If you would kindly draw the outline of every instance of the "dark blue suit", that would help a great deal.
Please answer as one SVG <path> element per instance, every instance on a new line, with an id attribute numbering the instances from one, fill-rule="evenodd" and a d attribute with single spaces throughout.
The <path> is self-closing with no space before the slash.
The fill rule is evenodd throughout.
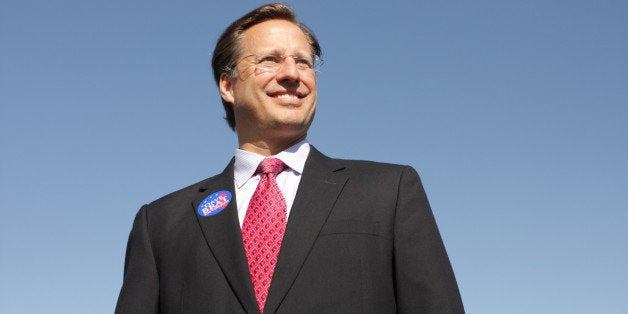
<path id="1" fill-rule="evenodd" d="M 411 167 L 362 161 L 337 160 L 326 157 L 312 147 L 301 180 L 291 212 L 264 313 L 465 313 L 453 273 L 427 199 L 417 173 Z M 124 281 L 115 313 L 259 313 L 250 278 L 238 221 L 234 188 L 232 161 L 222 173 L 145 205 L 138 213 L 128 242 Z M 221 190 L 230 190 L 235 197 L 222 212 L 213 216 L 204 217 L 197 214 L 196 207 L 208 195 Z"/>

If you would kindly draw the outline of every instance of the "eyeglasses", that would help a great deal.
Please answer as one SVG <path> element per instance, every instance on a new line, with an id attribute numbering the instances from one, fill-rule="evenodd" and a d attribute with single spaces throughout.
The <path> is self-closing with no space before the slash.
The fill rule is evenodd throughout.
<path id="1" fill-rule="evenodd" d="M 245 60 L 252 60 L 255 66 L 255 74 L 257 75 L 265 73 L 275 73 L 279 71 L 285 63 L 286 58 L 291 58 L 294 60 L 297 70 L 301 72 L 310 72 L 315 73 L 319 72 L 322 61 L 318 56 L 304 57 L 296 55 L 283 55 L 275 54 L 261 55 L 251 54 L 240 59 L 235 66 L 226 68 L 229 71 L 234 70 L 238 64 Z"/>

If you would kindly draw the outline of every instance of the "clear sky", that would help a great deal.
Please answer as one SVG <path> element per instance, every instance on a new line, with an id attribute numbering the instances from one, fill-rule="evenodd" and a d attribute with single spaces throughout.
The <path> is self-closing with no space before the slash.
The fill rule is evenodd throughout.
<path id="1" fill-rule="evenodd" d="M 319 94 L 318 111 L 308 140 L 326 155 L 342 158 L 365 159 L 413 165 L 421 175 L 454 268 L 468 313 L 628 313 L 628 1 L 577 1 L 292 1 L 287 1 L 305 23 L 313 29 L 322 44 L 324 64 L 318 79 Z M 0 0 L 0 246 L 0 313 L 112 313 L 121 283 L 126 242 L 135 213 L 143 204 L 221 171 L 232 156 L 237 140 L 222 119 L 224 114 L 210 72 L 210 53 L 220 32 L 233 20 L 263 3 L 259 1 L 170 1 Z"/>

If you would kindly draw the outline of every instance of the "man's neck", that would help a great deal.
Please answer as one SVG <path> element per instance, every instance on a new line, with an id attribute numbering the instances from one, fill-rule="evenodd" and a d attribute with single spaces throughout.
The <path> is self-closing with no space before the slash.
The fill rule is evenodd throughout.
<path id="1" fill-rule="evenodd" d="M 267 156 L 277 155 L 279 153 L 292 146 L 305 138 L 306 134 L 298 138 L 284 140 L 282 139 L 262 139 L 255 141 L 239 141 L 239 148 L 243 150 L 249 151 L 260 155 Z"/>

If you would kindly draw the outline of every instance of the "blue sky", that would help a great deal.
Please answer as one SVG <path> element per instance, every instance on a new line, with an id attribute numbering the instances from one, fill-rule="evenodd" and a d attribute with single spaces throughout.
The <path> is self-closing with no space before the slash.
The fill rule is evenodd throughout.
<path id="1" fill-rule="evenodd" d="M 318 79 L 319 97 L 317 116 L 308 136 L 312 144 L 328 155 L 341 158 L 366 159 L 412 165 L 420 172 L 450 256 L 468 313 L 628 313 L 628 161 L 628 3 L 618 1 L 321 1 L 287 1 L 320 39 L 325 62 Z M 263 1 L 70 1 L 0 0 L 0 313 L 112 313 L 122 280 L 124 251 L 134 215 L 141 205 L 221 171 L 236 148 L 236 138 L 223 121 L 222 107 L 210 73 L 209 56 L 218 35 L 231 22 Z"/>

